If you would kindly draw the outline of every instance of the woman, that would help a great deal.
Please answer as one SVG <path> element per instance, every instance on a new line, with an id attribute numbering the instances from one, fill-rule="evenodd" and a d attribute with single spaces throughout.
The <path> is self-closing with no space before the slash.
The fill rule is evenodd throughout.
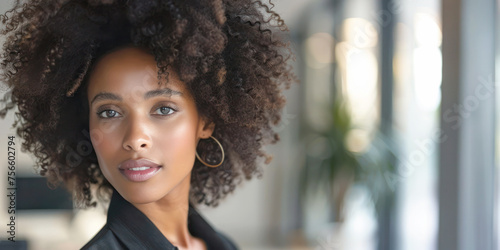
<path id="1" fill-rule="evenodd" d="M 11 89 L 3 100 L 7 104 L 0 114 L 4 115 L 16 105 L 19 110 L 16 123 L 18 135 L 23 139 L 22 148 L 35 154 L 40 172 L 54 185 L 63 180 L 79 206 L 90 207 L 95 206 L 94 196 L 103 201 L 110 199 L 107 223 L 82 249 L 237 249 L 236 243 L 223 233 L 216 230 L 197 212 L 195 206 L 201 203 L 214 207 L 243 180 L 262 175 L 258 159 L 264 158 L 266 165 L 273 159 L 262 150 L 264 145 L 277 142 L 279 138 L 274 128 L 280 121 L 280 114 L 285 102 L 281 87 L 289 88 L 295 78 L 287 62 L 291 54 L 286 43 L 273 35 L 287 29 L 282 19 L 260 1 L 243 0 L 239 1 L 82 0 L 32 0 L 22 5 L 19 1 L 14 8 L 1 17 L 4 28 L 1 34 L 6 36 L 1 59 L 2 79 Z"/>

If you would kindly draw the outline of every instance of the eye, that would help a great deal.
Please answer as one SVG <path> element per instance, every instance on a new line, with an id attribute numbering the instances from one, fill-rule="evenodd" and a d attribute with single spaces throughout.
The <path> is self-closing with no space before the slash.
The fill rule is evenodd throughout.
<path id="1" fill-rule="evenodd" d="M 97 112 L 97 115 L 101 118 L 106 118 L 104 119 L 111 118 L 115 118 L 117 117 L 119 113 L 117 111 L 113 110 L 104 110 Z"/>
<path id="2" fill-rule="evenodd" d="M 167 106 L 162 106 L 155 110 L 158 111 L 154 114 L 165 115 L 169 115 L 176 111 L 175 110 Z"/>

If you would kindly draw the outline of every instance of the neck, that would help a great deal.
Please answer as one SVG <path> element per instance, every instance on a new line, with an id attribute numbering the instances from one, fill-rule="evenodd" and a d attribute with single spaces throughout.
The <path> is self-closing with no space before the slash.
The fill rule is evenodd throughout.
<path id="1" fill-rule="evenodd" d="M 189 248 L 193 243 L 193 238 L 188 229 L 189 192 L 190 184 L 190 175 L 189 175 L 170 192 L 168 194 L 158 201 L 145 204 L 132 204 L 138 209 L 146 215 L 155 225 L 166 238 L 175 246 L 182 248 Z"/>

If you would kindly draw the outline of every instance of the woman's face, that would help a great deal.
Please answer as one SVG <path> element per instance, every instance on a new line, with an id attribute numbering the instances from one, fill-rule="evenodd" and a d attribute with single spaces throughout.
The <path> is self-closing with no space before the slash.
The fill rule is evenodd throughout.
<path id="1" fill-rule="evenodd" d="M 116 190 L 130 203 L 141 204 L 157 201 L 166 196 L 183 199 L 189 190 L 190 174 L 194 164 L 196 146 L 200 138 L 209 138 L 214 128 L 213 123 L 207 125 L 198 113 L 192 96 L 174 71 L 170 70 L 168 85 L 157 86 L 157 70 L 155 58 L 142 49 L 133 47 L 125 47 L 105 55 L 97 63 L 90 76 L 87 91 L 89 107 L 89 125 L 92 144 L 95 150 L 100 168 L 105 177 Z"/>

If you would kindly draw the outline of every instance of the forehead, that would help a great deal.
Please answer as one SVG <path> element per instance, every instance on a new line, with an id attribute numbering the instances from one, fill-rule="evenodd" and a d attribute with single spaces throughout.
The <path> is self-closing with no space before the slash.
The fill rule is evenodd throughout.
<path id="1" fill-rule="evenodd" d="M 167 86 L 172 89 L 185 90 L 185 86 L 179 79 L 175 71 L 169 68 L 169 81 L 167 84 L 165 79 L 162 79 L 162 86 L 158 86 L 157 73 L 158 75 L 158 67 L 153 55 L 141 48 L 129 46 L 110 52 L 99 58 L 95 65 L 90 73 L 87 91 L 90 97 L 101 91 L 112 91 L 116 92 L 125 91 L 131 88 L 148 90 Z"/>

